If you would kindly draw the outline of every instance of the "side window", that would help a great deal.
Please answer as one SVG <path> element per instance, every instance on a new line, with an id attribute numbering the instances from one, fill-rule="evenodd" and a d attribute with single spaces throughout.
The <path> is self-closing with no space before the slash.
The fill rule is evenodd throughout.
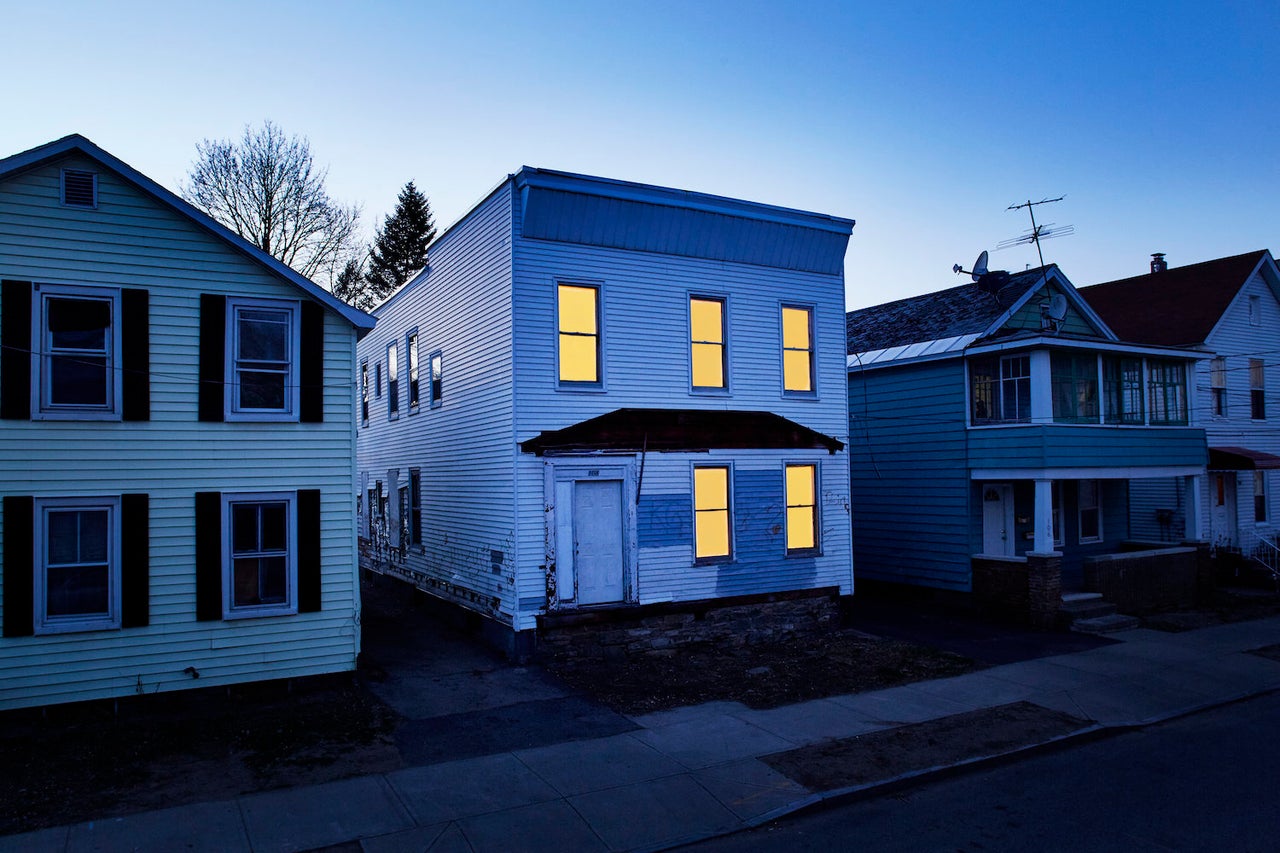
<path id="1" fill-rule="evenodd" d="M 598 386 L 602 384 L 599 288 L 595 286 L 560 283 L 557 293 L 558 355 L 558 381 L 563 387 L 584 386 Z"/>
<path id="2" fill-rule="evenodd" d="M 286 301 L 228 297 L 226 388 L 226 420 L 289 420 L 297 418 L 300 381 L 298 370 L 300 339 L 299 304 Z"/>
<path id="3" fill-rule="evenodd" d="M 36 576 L 34 633 L 40 634 L 121 628 L 121 571 L 120 502 L 118 498 L 35 499 L 37 534 L 34 539 Z"/>
<path id="4" fill-rule="evenodd" d="M 430 355 L 429 364 L 431 385 L 430 390 L 431 397 L 429 405 L 433 408 L 442 405 L 442 351 L 435 351 Z"/>
<path id="5" fill-rule="evenodd" d="M 1262 326 L 1261 296 L 1256 295 L 1251 295 L 1249 298 L 1249 323 L 1253 326 Z"/>
<path id="6" fill-rule="evenodd" d="M 724 299 L 711 297 L 690 296 L 689 303 L 691 385 L 696 390 L 721 390 L 727 388 L 726 306 Z"/>
<path id="7" fill-rule="evenodd" d="M 813 350 L 812 308 L 801 306 L 785 306 L 781 308 L 783 386 L 784 392 L 810 394 L 815 391 Z"/>
<path id="8" fill-rule="evenodd" d="M 406 336 L 406 346 L 409 374 L 408 402 L 411 415 L 418 410 L 420 403 L 418 336 L 417 330 L 413 330 Z"/>
<path id="9" fill-rule="evenodd" d="M 367 425 L 369 420 L 369 399 L 370 395 L 369 380 L 369 371 L 368 362 L 366 361 L 361 364 L 361 417 L 363 425 Z"/>
<path id="10" fill-rule="evenodd" d="M 122 342 L 120 331 L 120 291 L 111 289 L 38 284 L 34 301 L 33 340 L 37 345 L 37 357 L 32 359 L 32 413 L 40 419 L 119 419 L 122 407 L 120 374 Z"/>
<path id="11" fill-rule="evenodd" d="M 382 362 L 375 362 L 375 396 L 380 399 L 383 393 L 382 389 L 383 385 L 382 380 Z"/>
<path id="12" fill-rule="evenodd" d="M 1210 361 L 1210 383 L 1212 399 L 1211 404 L 1212 415 L 1216 417 L 1224 417 L 1228 415 L 1226 382 L 1227 372 L 1225 357 L 1218 356 Z"/>
<path id="13" fill-rule="evenodd" d="M 696 561 L 714 561 L 732 557 L 732 519 L 730 485 L 730 468 L 726 466 L 694 466 L 695 557 Z"/>
<path id="14" fill-rule="evenodd" d="M 1262 470 L 1255 470 L 1253 476 L 1254 514 L 1255 522 L 1264 523 L 1268 521 L 1267 496 L 1267 472 Z"/>
<path id="15" fill-rule="evenodd" d="M 1077 500 L 1079 517 L 1079 539 L 1081 543 L 1102 541 L 1100 494 L 1099 480 L 1078 480 Z"/>
<path id="16" fill-rule="evenodd" d="M 410 471 L 409 490 L 409 512 L 410 522 L 408 530 L 411 544 L 420 546 L 423 544 L 422 533 L 421 480 L 420 469 L 413 467 Z"/>
<path id="17" fill-rule="evenodd" d="M 788 554 L 812 552 L 819 548 L 818 528 L 818 515 L 816 495 L 816 466 L 812 464 L 787 464 L 785 468 L 786 510 L 786 550 Z"/>
<path id="18" fill-rule="evenodd" d="M 399 408 L 398 385 L 398 350 L 397 343 L 393 341 L 387 347 L 387 382 L 388 414 L 390 418 L 398 418 Z"/>
<path id="19" fill-rule="evenodd" d="M 295 520 L 296 515 L 295 494 L 290 492 L 223 495 L 223 552 L 225 556 L 224 619 L 297 613 L 297 582 Z"/>
<path id="20" fill-rule="evenodd" d="M 1251 410 L 1251 419 L 1256 420 L 1264 420 L 1266 416 L 1265 383 L 1265 360 L 1250 358 L 1249 363 Z"/>

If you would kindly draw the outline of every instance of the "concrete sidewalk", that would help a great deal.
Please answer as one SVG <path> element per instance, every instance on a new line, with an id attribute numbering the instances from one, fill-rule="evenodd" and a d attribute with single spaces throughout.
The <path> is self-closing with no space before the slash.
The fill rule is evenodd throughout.
<path id="1" fill-rule="evenodd" d="M 1114 635 L 1121 642 L 1091 650 L 1008 664 L 957 677 L 755 711 L 736 703 L 712 703 L 633 717 L 639 728 L 626 733 L 448 761 L 310 787 L 279 790 L 0 838 L 0 851 L 295 851 L 336 846 L 355 851 L 655 850 L 753 826 L 824 799 L 879 787 L 893 780 L 837 791 L 809 790 L 758 760 L 763 756 L 830 739 L 846 737 L 1024 700 L 1091 721 L 1081 732 L 1151 723 L 1280 688 L 1280 661 L 1248 652 L 1280 643 L 1280 617 L 1173 634 L 1139 629 Z"/>

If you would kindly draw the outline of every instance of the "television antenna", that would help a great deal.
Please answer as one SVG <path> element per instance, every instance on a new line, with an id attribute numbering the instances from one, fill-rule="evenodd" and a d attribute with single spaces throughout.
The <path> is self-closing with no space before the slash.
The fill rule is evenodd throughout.
<path id="1" fill-rule="evenodd" d="M 1052 223 L 1037 224 L 1034 215 L 1034 206 L 1062 201 L 1065 196 L 1050 199 L 1046 198 L 1036 202 L 1029 201 L 1011 205 L 1006 209 L 1013 210 L 1027 209 L 1031 219 L 1032 227 L 1029 231 L 1017 237 L 1004 240 L 997 244 L 997 250 L 1000 250 L 1030 243 L 1035 243 L 1040 262 L 1040 267 L 1045 266 L 1040 243 L 1043 240 L 1074 233 L 1074 225 L 1058 226 Z"/>

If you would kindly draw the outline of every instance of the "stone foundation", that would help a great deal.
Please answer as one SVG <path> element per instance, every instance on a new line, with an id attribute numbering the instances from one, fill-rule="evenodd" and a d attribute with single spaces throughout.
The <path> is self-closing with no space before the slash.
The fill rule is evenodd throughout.
<path id="1" fill-rule="evenodd" d="M 1195 604 L 1201 583 L 1201 554 L 1197 547 L 1189 546 L 1104 555 L 1086 558 L 1084 568 L 1086 589 L 1100 593 L 1122 613 L 1142 614 L 1188 607 Z"/>
<path id="2" fill-rule="evenodd" d="M 590 609 L 556 611 L 538 617 L 537 654 L 617 660 L 636 655 L 671 655 L 683 647 L 695 644 L 738 646 L 810 637 L 836 629 L 841 623 L 841 599 L 835 587 L 829 588 L 700 601 Z"/>

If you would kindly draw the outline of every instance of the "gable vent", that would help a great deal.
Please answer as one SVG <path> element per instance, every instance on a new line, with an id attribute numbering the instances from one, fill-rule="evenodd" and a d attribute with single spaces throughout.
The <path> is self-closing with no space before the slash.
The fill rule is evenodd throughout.
<path id="1" fill-rule="evenodd" d="M 62 170 L 62 203 L 67 206 L 90 208 L 96 208 L 96 173 L 74 170 Z"/>

